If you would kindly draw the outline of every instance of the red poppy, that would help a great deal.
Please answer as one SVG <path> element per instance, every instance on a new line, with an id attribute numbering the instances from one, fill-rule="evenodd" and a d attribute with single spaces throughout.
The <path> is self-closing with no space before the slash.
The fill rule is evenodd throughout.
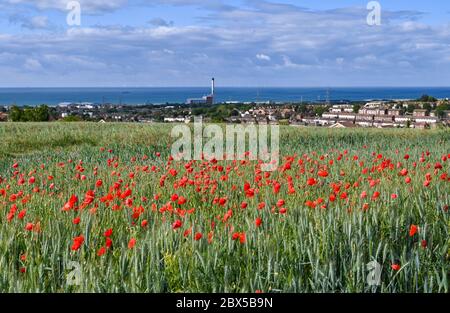
<path id="1" fill-rule="evenodd" d="M 82 245 L 84 242 L 84 236 L 80 235 L 80 236 L 74 238 L 73 240 L 73 244 L 71 249 L 75 251 L 79 249 Z"/>
<path id="2" fill-rule="evenodd" d="M 104 247 L 102 247 L 98 250 L 97 255 L 98 256 L 103 256 L 106 252 L 106 248 Z"/>
<path id="3" fill-rule="evenodd" d="M 197 242 L 198 241 L 203 237 L 202 233 L 198 233 L 200 232 L 196 233 L 194 238 Z"/>
<path id="4" fill-rule="evenodd" d="M 277 207 L 279 207 L 279 208 L 285 205 L 285 200 L 281 199 L 280 198 L 277 202 Z"/>
<path id="5" fill-rule="evenodd" d="M 416 225 L 411 225 L 410 228 L 409 232 L 409 236 L 412 237 L 418 232 L 418 226 Z"/>
<path id="6" fill-rule="evenodd" d="M 24 209 L 25 210 L 21 210 L 18 215 L 18 218 L 22 220 L 25 216 L 26 214 L 26 210 Z"/>
<path id="7" fill-rule="evenodd" d="M 319 170 L 318 175 L 321 177 L 328 177 L 329 173 L 327 171 L 323 170 Z"/>
<path id="8" fill-rule="evenodd" d="M 109 238 L 110 237 L 112 236 L 113 230 L 111 229 L 109 229 L 105 231 L 104 236 Z"/>
<path id="9" fill-rule="evenodd" d="M 394 271 L 396 271 L 400 270 L 401 266 L 398 264 L 392 264 L 391 267 Z"/>
<path id="10" fill-rule="evenodd" d="M 172 228 L 175 230 L 181 227 L 182 227 L 182 221 L 180 220 L 175 221 L 172 225 Z"/>
<path id="11" fill-rule="evenodd" d="M 133 249 L 136 244 L 136 240 L 135 238 L 131 238 L 128 244 L 128 249 Z"/>
<path id="12" fill-rule="evenodd" d="M 255 221 L 255 223 L 256 227 L 260 227 L 262 223 L 262 219 L 258 217 Z"/>

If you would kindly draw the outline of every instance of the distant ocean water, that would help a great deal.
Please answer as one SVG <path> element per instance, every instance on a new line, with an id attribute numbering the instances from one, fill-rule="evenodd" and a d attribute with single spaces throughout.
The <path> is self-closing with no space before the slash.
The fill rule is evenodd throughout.
<path id="1" fill-rule="evenodd" d="M 55 105 L 64 102 L 81 102 L 127 104 L 133 105 L 146 104 L 184 103 L 189 98 L 199 98 L 210 93 L 209 88 L 191 87 L 176 88 L 171 88 L 0 88 L 0 105 L 28 105 L 33 106 L 42 104 Z M 450 87 L 408 87 L 344 88 L 250 88 L 218 87 L 216 91 L 216 102 L 237 101 L 247 102 L 252 101 L 260 102 L 265 101 L 287 102 L 314 101 L 323 101 L 327 99 L 331 101 L 352 101 L 404 99 L 415 99 L 424 94 L 428 94 L 437 98 L 450 98 Z"/>

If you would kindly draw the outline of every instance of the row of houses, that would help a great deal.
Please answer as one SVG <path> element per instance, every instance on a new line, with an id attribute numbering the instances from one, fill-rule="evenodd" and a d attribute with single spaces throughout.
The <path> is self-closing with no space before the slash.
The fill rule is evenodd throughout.
<path id="1" fill-rule="evenodd" d="M 434 127 L 440 122 L 450 120 L 450 111 L 445 111 L 442 118 L 437 117 L 435 112 L 428 113 L 428 111 L 424 109 L 415 109 L 412 114 L 404 114 L 402 109 L 395 108 L 387 106 L 381 103 L 369 103 L 360 109 L 358 113 L 353 112 L 353 105 L 350 109 L 349 105 L 341 106 L 337 105 L 330 108 L 329 112 L 323 113 L 321 118 L 312 120 L 312 123 L 319 124 L 323 126 L 330 125 L 339 122 L 349 122 L 362 127 L 414 127 L 420 128 L 425 127 Z"/>

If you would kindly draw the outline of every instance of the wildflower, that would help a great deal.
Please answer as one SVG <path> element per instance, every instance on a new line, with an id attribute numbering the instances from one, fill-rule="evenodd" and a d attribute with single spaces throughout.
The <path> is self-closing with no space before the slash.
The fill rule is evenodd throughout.
<path id="1" fill-rule="evenodd" d="M 135 238 L 131 238 L 128 244 L 128 249 L 133 249 L 136 244 L 136 240 Z"/>
<path id="2" fill-rule="evenodd" d="M 107 229 L 109 230 L 105 231 L 104 236 L 108 238 L 112 236 L 113 230 L 111 229 Z"/>
<path id="3" fill-rule="evenodd" d="M 409 236 L 412 237 L 418 232 L 418 226 L 416 225 L 411 225 L 410 228 L 409 232 Z"/>
<path id="4" fill-rule="evenodd" d="M 262 219 L 258 217 L 255 221 L 255 223 L 256 227 L 260 227 L 262 223 Z"/>
<path id="5" fill-rule="evenodd" d="M 103 256 L 106 252 L 106 248 L 104 247 L 102 247 L 98 250 L 97 255 L 98 256 Z"/>
<path id="6" fill-rule="evenodd" d="M 77 218 L 74 218 L 72 222 L 73 222 L 74 225 L 78 225 L 79 224 L 81 220 L 80 217 L 75 217 Z"/>
<path id="7" fill-rule="evenodd" d="M 398 264 L 392 264 L 391 267 L 394 271 L 396 271 L 400 270 L 401 266 Z"/>
<path id="8" fill-rule="evenodd" d="M 202 233 L 198 233 L 200 232 L 196 233 L 194 237 L 195 241 L 199 241 L 203 236 Z"/>
<path id="9" fill-rule="evenodd" d="M 172 225 L 172 228 L 175 230 L 181 227 L 182 227 L 182 221 L 180 220 L 175 221 Z"/>
<path id="10" fill-rule="evenodd" d="M 26 213 L 26 212 L 25 208 L 24 210 L 21 210 L 18 215 L 18 218 L 21 220 L 25 217 Z"/>
<path id="11" fill-rule="evenodd" d="M 327 171 L 323 170 L 319 170 L 318 175 L 318 176 L 323 177 L 323 178 L 328 177 L 329 173 Z"/>
<path id="12" fill-rule="evenodd" d="M 73 244 L 71 249 L 74 251 L 78 250 L 82 245 L 84 242 L 84 236 L 80 235 L 80 236 L 74 238 L 73 240 Z"/>

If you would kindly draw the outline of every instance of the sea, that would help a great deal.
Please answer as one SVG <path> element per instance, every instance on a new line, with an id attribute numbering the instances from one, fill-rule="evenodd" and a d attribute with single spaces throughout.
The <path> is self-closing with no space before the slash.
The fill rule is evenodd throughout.
<path id="1" fill-rule="evenodd" d="M 34 106 L 44 104 L 54 106 L 63 103 L 89 103 L 98 104 L 107 103 L 127 105 L 172 104 L 185 103 L 188 98 L 200 98 L 211 93 L 208 87 L 174 87 L 160 88 L 152 87 L 132 88 L 118 87 L 116 88 L 0 88 L 0 105 L 7 106 L 15 105 L 24 106 Z M 450 98 L 450 87 L 360 87 L 356 88 L 346 87 L 333 88 L 317 87 L 313 88 L 245 87 L 217 87 L 215 93 L 215 103 L 236 102 L 316 102 L 333 101 L 337 102 L 381 100 L 416 99 L 425 94 L 441 99 Z"/>

